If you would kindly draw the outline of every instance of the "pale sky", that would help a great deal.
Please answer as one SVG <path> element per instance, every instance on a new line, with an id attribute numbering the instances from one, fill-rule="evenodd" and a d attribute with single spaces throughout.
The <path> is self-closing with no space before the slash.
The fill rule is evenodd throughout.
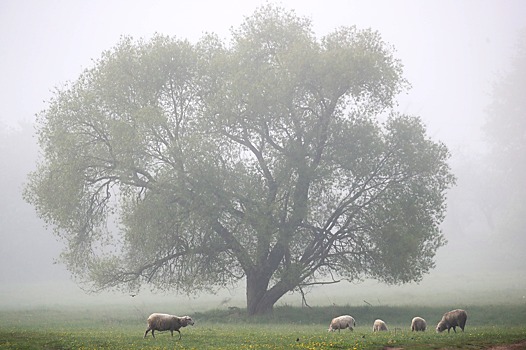
<path id="1" fill-rule="evenodd" d="M 340 26 L 351 25 L 378 30 L 384 39 L 397 49 L 397 56 L 405 64 L 405 76 L 413 86 L 408 95 L 400 96 L 400 111 L 421 116 L 428 125 L 430 135 L 447 143 L 452 149 L 476 146 L 480 141 L 480 128 L 491 85 L 507 67 L 514 48 L 518 31 L 525 27 L 526 1 L 516 0 L 400 0 L 337 0 L 317 1 L 292 0 L 274 2 L 312 19 L 316 35 L 320 37 Z M 36 112 L 43 109 L 52 89 L 68 81 L 75 80 L 83 69 L 88 68 L 101 52 L 114 46 L 123 34 L 137 38 L 149 38 L 155 33 L 177 36 L 195 42 L 206 32 L 214 32 L 227 39 L 231 27 L 236 27 L 259 6 L 268 2 L 260 0 L 215 1 L 211 0 L 178 1 L 160 0 L 135 1 L 130 0 L 1 0 L 0 9 L 0 122 L 12 124 L 19 120 L 32 121 Z"/>
<path id="2" fill-rule="evenodd" d="M 484 119 L 484 110 L 489 103 L 492 84 L 508 69 L 520 31 L 526 28 L 526 1 L 520 0 L 335 0 L 316 1 L 305 0 L 284 0 L 276 3 L 312 20 L 316 35 L 320 38 L 340 26 L 355 25 L 359 28 L 371 28 L 379 31 L 384 40 L 396 48 L 396 55 L 405 65 L 405 76 L 413 86 L 409 93 L 399 97 L 399 111 L 422 117 L 431 136 L 446 143 L 458 159 L 472 151 L 479 151 L 483 142 L 481 129 Z M 148 39 L 155 33 L 185 38 L 195 42 L 206 32 L 213 32 L 226 39 L 232 27 L 236 27 L 259 6 L 268 3 L 262 0 L 215 1 L 211 0 L 178 1 L 174 0 L 0 0 L 0 129 L 4 124 L 15 126 L 19 121 L 34 122 L 35 114 L 44 108 L 53 88 L 77 79 L 82 70 L 90 67 L 103 51 L 116 45 L 122 35 Z M 62 276 L 64 270 L 51 265 L 52 259 L 58 257 L 60 246 L 52 235 L 35 237 L 21 235 L 15 236 L 0 231 L 0 236 L 11 265 L 29 266 L 34 272 L 25 278 L 36 278 L 35 274 L 41 275 L 55 273 Z M 444 253 L 465 243 L 455 236 L 451 236 L 449 245 L 444 248 Z M 0 268 L 0 280 L 12 278 L 13 273 L 3 276 Z M 27 255 L 33 256 L 31 264 L 23 261 Z M 17 254 L 19 247 L 24 247 L 24 255 Z"/>

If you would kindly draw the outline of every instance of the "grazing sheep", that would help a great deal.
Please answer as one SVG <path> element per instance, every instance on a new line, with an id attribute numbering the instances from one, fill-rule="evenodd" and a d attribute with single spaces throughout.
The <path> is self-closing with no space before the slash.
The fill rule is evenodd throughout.
<path id="1" fill-rule="evenodd" d="M 444 314 L 441 320 L 438 324 L 436 328 L 436 332 L 441 332 L 447 329 L 449 334 L 451 328 L 452 328 L 456 334 L 456 326 L 459 326 L 464 333 L 464 329 L 467 319 L 467 312 L 461 309 L 457 309 L 451 311 Z"/>
<path id="2" fill-rule="evenodd" d="M 342 329 L 349 328 L 351 332 L 355 326 L 357 325 L 353 317 L 349 315 L 343 315 L 332 319 L 328 331 L 335 331 L 336 329 L 339 331 Z"/>
<path id="3" fill-rule="evenodd" d="M 415 317 L 412 319 L 411 326 L 411 330 L 414 331 L 425 331 L 427 326 L 427 324 L 426 322 L 423 318 L 419 317 Z"/>
<path id="4" fill-rule="evenodd" d="M 190 316 L 186 316 L 180 317 L 172 315 L 159 313 L 153 313 L 148 317 L 147 322 L 147 329 L 144 335 L 144 339 L 147 335 L 147 333 L 151 330 L 152 337 L 156 338 L 154 337 L 154 331 L 165 331 L 169 330 L 173 338 L 173 331 L 177 331 L 179 334 L 179 339 L 181 339 L 181 333 L 179 329 L 188 325 L 194 325 L 194 322 Z"/>
<path id="5" fill-rule="evenodd" d="M 388 330 L 387 326 L 385 322 L 379 319 L 377 319 L 374 321 L 373 328 L 373 332 L 380 331 L 388 331 Z"/>

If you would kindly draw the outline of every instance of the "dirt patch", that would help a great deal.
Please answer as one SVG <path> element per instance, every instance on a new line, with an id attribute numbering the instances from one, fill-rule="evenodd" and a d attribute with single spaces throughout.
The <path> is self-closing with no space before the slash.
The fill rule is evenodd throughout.
<path id="1" fill-rule="evenodd" d="M 487 350 L 519 350 L 526 349 L 526 340 L 524 340 L 518 343 L 502 345 L 493 346 L 486 349 Z"/>
<path id="2" fill-rule="evenodd" d="M 526 340 L 523 340 L 522 342 L 510 344 L 498 345 L 486 348 L 484 349 L 487 350 L 526 350 Z M 399 347 L 390 347 L 386 346 L 382 349 L 385 350 L 404 350 L 403 348 Z"/>

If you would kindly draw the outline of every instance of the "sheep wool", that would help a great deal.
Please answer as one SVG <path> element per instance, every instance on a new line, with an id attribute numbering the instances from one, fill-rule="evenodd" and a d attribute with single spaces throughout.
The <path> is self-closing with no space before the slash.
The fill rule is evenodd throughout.
<path id="1" fill-rule="evenodd" d="M 388 329 L 386 323 L 382 320 L 380 319 L 376 319 L 373 324 L 373 332 L 380 331 L 388 331 Z"/>
<path id="2" fill-rule="evenodd" d="M 456 326 L 459 326 L 464 333 L 464 329 L 467 319 L 467 314 L 465 310 L 460 309 L 456 309 L 445 313 L 440 321 L 437 325 L 436 332 L 443 332 L 446 328 L 449 334 L 451 327 L 454 331 L 456 334 Z"/>
<path id="3" fill-rule="evenodd" d="M 181 317 L 173 315 L 158 313 L 153 313 L 148 317 L 147 322 L 147 328 L 145 333 L 144 338 L 146 337 L 148 332 L 151 331 L 152 337 L 155 338 L 154 331 L 165 331 L 169 330 L 173 338 L 173 332 L 176 331 L 179 333 L 179 339 L 181 339 L 181 333 L 179 329 L 188 325 L 194 325 L 194 322 L 190 316 L 183 316 Z"/>
<path id="4" fill-rule="evenodd" d="M 328 331 L 333 331 L 337 330 L 339 331 L 342 329 L 349 328 L 350 331 L 353 331 L 353 329 L 356 325 L 356 323 L 353 317 L 349 315 L 343 315 L 332 319 L 331 323 L 330 323 Z"/>
<path id="5" fill-rule="evenodd" d="M 427 327 L 427 323 L 426 322 L 423 318 L 419 317 L 415 317 L 412 319 L 411 326 L 411 330 L 414 331 L 425 331 Z"/>

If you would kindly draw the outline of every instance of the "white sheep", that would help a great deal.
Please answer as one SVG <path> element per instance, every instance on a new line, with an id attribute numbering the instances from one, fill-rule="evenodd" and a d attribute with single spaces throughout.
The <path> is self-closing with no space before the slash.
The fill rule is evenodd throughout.
<path id="1" fill-rule="evenodd" d="M 351 332 L 356 325 L 356 323 L 353 317 L 349 315 L 343 315 L 332 319 L 331 323 L 330 323 L 328 331 L 335 331 L 336 329 L 339 331 L 342 329 L 349 328 Z"/>
<path id="2" fill-rule="evenodd" d="M 427 323 L 426 323 L 425 319 L 424 319 L 420 317 L 415 317 L 412 319 L 411 326 L 411 330 L 414 331 L 425 331 L 427 327 Z"/>
<path id="3" fill-rule="evenodd" d="M 386 323 L 382 320 L 380 319 L 376 319 L 373 324 L 373 332 L 380 331 L 388 331 L 388 329 Z"/>
<path id="4" fill-rule="evenodd" d="M 436 328 L 436 332 L 441 332 L 447 329 L 449 334 L 451 327 L 456 334 L 456 326 L 459 326 L 464 333 L 464 329 L 467 319 L 467 312 L 461 309 L 457 309 L 445 313 Z"/>
<path id="5" fill-rule="evenodd" d="M 154 331 L 165 331 L 170 330 L 172 337 L 175 330 L 179 333 L 179 339 L 181 339 L 181 333 L 179 329 L 188 325 L 194 325 L 194 322 L 190 316 L 184 316 L 180 317 L 173 315 L 158 313 L 153 313 L 148 317 L 147 322 L 147 328 L 143 338 L 146 338 L 148 332 L 151 330 L 152 337 L 156 338 L 154 337 Z"/>

